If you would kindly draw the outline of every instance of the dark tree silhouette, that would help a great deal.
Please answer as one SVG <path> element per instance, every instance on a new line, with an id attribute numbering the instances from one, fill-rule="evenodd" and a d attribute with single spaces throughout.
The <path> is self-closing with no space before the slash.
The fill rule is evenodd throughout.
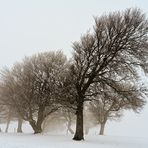
<path id="1" fill-rule="evenodd" d="M 121 78 L 126 74 L 130 73 L 131 77 L 136 75 L 136 67 L 140 67 L 146 71 L 147 71 L 147 64 L 146 62 L 148 54 L 148 43 L 147 45 L 148 38 L 147 34 L 148 30 L 148 24 L 144 14 L 138 9 L 128 9 L 123 12 L 115 12 L 110 14 L 95 18 L 95 24 L 93 28 L 93 33 L 89 32 L 81 37 L 80 41 L 74 43 L 73 46 L 74 51 L 73 56 L 74 63 L 71 67 L 71 72 L 74 76 L 75 86 L 77 93 L 76 98 L 77 106 L 76 117 L 77 115 L 76 124 L 76 130 L 73 140 L 80 140 L 84 139 L 83 130 L 83 105 L 86 100 L 86 96 L 90 96 L 94 93 L 87 93 L 92 84 L 96 82 L 100 83 L 102 81 L 107 82 L 109 86 L 113 84 L 109 83 L 114 80 L 107 81 L 110 77 L 110 72 L 114 69 L 114 75 L 118 74 L 118 72 L 122 73 Z"/>

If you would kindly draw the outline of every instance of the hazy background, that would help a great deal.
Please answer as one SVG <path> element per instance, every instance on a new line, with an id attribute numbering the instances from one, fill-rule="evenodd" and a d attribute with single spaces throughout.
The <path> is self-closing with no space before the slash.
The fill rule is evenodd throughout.
<path id="1" fill-rule="evenodd" d="M 142 9 L 148 16 L 148 0 L 0 0 L 0 68 L 7 66 L 11 66 L 14 62 L 19 61 L 26 55 L 33 55 L 31 54 L 44 51 L 57 50 L 62 49 L 70 58 L 72 49 L 71 46 L 73 41 L 79 40 L 80 36 L 93 26 L 93 22 L 94 24 L 93 16 L 97 16 L 112 11 L 119 10 L 123 10 L 130 7 L 138 7 Z M 119 122 L 113 122 L 107 126 L 106 133 L 112 135 L 120 135 L 131 136 L 148 137 L 147 131 L 148 117 L 148 104 L 141 114 L 136 115 L 131 112 L 126 112 L 125 117 Z"/>

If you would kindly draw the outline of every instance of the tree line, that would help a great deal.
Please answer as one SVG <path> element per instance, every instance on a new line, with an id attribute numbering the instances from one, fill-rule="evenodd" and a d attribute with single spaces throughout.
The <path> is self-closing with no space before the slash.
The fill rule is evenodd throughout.
<path id="1" fill-rule="evenodd" d="M 63 116 L 67 122 L 67 126 L 70 132 L 73 133 L 71 126 L 73 120 L 76 120 L 76 129 L 73 140 L 84 140 L 84 124 L 83 117 L 88 118 L 94 118 L 86 124 L 86 126 L 93 122 L 93 124 L 101 124 L 100 134 L 104 133 L 105 124 L 110 119 L 120 118 L 124 110 L 132 109 L 133 111 L 138 112 L 142 109 L 146 102 L 145 99 L 147 92 L 146 88 L 139 84 L 139 77 L 138 70 L 143 70 L 146 74 L 148 71 L 148 64 L 147 60 L 148 56 L 148 22 L 145 15 L 139 9 L 135 8 L 136 9 L 130 9 L 120 12 L 114 12 L 109 14 L 94 18 L 95 22 L 92 30 L 87 32 L 81 36 L 80 40 L 73 43 L 73 55 L 71 59 L 67 59 L 61 50 L 56 52 L 52 51 L 36 54 L 29 57 L 25 57 L 21 62 L 16 63 L 10 68 L 5 68 L 1 70 L 0 89 L 0 102 L 1 110 L 0 114 L 11 115 L 8 113 L 13 113 L 13 116 L 17 117 L 18 119 L 28 121 L 35 133 L 41 133 L 42 131 L 43 122 L 49 117 L 55 115 L 59 120 Z"/>

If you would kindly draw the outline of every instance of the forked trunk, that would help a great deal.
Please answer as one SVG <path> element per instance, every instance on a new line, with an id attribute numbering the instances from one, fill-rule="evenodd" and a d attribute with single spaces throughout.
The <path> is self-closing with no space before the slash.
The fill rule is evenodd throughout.
<path id="1" fill-rule="evenodd" d="M 34 120 L 30 121 L 30 125 L 31 125 L 34 131 L 34 134 L 41 133 L 42 131 L 42 124 L 44 117 L 44 113 L 45 107 L 41 106 L 39 108 L 38 114 L 38 118 L 36 123 Z"/>
<path id="2" fill-rule="evenodd" d="M 84 140 L 83 125 L 83 102 L 79 102 L 78 107 L 77 105 L 76 119 L 76 130 L 73 140 Z"/>

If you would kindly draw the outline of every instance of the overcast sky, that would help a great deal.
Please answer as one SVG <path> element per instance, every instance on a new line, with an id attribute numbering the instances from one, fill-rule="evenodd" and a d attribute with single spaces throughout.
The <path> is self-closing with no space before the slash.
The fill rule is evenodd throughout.
<path id="1" fill-rule="evenodd" d="M 148 0 L 0 0 L 0 68 L 7 66 L 11 66 L 14 62 L 19 61 L 26 55 L 31 55 L 42 51 L 46 51 L 62 49 L 69 57 L 72 49 L 72 42 L 79 40 L 80 36 L 84 33 L 90 28 L 91 28 L 94 22 L 93 20 L 93 16 L 99 16 L 104 13 L 117 10 L 123 10 L 130 7 L 137 7 L 141 8 L 144 12 L 148 14 Z M 148 107 L 146 107 L 141 116 L 133 116 L 133 114 L 128 114 L 118 126 L 124 127 L 130 127 L 134 131 L 133 135 L 138 132 L 138 127 L 143 127 L 142 132 L 139 128 L 140 135 L 144 134 L 147 135 L 147 131 L 143 128 L 147 129 L 148 115 Z M 117 130 L 117 134 L 121 132 L 121 128 L 119 127 Z"/>
<path id="2" fill-rule="evenodd" d="M 93 20 L 93 16 L 97 16 L 111 11 L 119 10 L 123 10 L 130 7 L 137 7 L 141 8 L 144 12 L 148 12 L 148 2 L 145 0 L 84 0 L 0 0 L 0 62 L 0 67 L 12 65 L 16 61 L 21 60 L 24 56 L 43 51 L 55 50 L 62 49 L 66 54 L 70 55 L 72 50 L 71 46 L 73 41 L 79 40 L 79 37 L 84 33 L 90 28 L 91 28 L 94 22 Z"/>

